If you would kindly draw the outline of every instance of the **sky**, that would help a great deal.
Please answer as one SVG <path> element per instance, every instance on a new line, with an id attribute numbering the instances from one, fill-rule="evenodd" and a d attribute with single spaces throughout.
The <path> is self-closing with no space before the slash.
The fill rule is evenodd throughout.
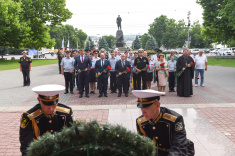
<path id="1" fill-rule="evenodd" d="M 122 28 L 124 35 L 128 35 L 143 34 L 148 32 L 149 26 L 154 20 L 156 18 L 162 15 L 166 15 L 168 18 L 172 18 L 177 21 L 183 19 L 187 24 L 187 16 L 189 11 L 191 11 L 190 19 L 191 23 L 197 20 L 202 24 L 203 21 L 202 16 L 203 10 L 200 5 L 196 3 L 196 0 L 66 0 L 66 6 L 73 14 L 72 18 L 68 20 L 62 24 L 67 24 L 72 25 L 76 28 L 81 29 L 90 36 L 116 35 L 117 28 L 116 19 L 120 14 L 122 21 Z"/>

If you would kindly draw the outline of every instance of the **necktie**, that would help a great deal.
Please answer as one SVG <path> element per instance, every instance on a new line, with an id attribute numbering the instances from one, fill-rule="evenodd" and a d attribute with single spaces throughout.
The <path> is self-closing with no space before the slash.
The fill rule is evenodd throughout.
<path id="1" fill-rule="evenodd" d="M 122 61 L 122 67 L 124 67 L 125 63 L 124 65 L 124 61 Z"/>
<path id="2" fill-rule="evenodd" d="M 83 54 L 82 56 L 82 64 L 83 62 Z"/>

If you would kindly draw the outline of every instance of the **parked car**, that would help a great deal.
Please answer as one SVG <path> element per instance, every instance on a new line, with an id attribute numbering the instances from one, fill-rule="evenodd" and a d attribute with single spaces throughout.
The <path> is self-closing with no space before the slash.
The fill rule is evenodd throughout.
<path id="1" fill-rule="evenodd" d="M 220 49 L 218 52 L 219 55 L 231 55 L 232 53 L 232 51 L 228 48 L 222 48 L 224 49 Z"/>
<path id="2" fill-rule="evenodd" d="M 194 54 L 195 54 L 199 53 L 199 49 L 191 49 L 191 53 Z"/>
<path id="3" fill-rule="evenodd" d="M 37 51 L 34 55 L 33 53 L 33 58 L 45 58 L 45 53 L 41 51 Z"/>

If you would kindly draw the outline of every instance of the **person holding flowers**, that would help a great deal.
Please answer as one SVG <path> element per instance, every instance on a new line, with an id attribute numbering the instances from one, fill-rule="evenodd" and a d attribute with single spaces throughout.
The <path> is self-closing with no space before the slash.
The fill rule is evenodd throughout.
<path id="1" fill-rule="evenodd" d="M 96 73 L 96 77 L 98 78 L 98 82 L 99 96 L 97 97 L 102 97 L 104 95 L 106 97 L 108 97 L 107 93 L 108 79 L 109 74 L 109 70 L 111 70 L 110 64 L 108 60 L 106 58 L 105 60 L 105 55 L 104 53 L 100 53 L 100 60 L 96 61 L 95 67 Z"/>
<path id="2" fill-rule="evenodd" d="M 121 60 L 117 61 L 116 64 L 115 69 L 117 76 L 118 80 L 118 84 L 117 84 L 119 92 L 118 93 L 118 97 L 121 97 L 122 91 L 123 90 L 125 94 L 126 97 L 128 97 L 129 84 L 129 80 L 130 66 L 130 62 L 126 60 L 126 58 L 125 54 L 121 54 Z"/>
<path id="3" fill-rule="evenodd" d="M 136 58 L 134 62 L 134 67 L 136 70 L 137 87 L 137 90 L 141 90 L 141 80 L 142 78 L 143 87 L 142 85 L 142 90 L 143 90 L 147 89 L 146 84 L 146 76 L 147 66 L 149 63 L 147 58 L 143 56 L 144 49 L 143 51 L 143 49 L 139 49 L 138 51 L 139 57 Z"/>
<path id="4" fill-rule="evenodd" d="M 160 92 L 165 92 L 165 90 L 167 83 L 168 71 L 169 67 L 168 69 L 168 64 L 166 60 L 165 62 L 164 55 L 165 54 L 159 54 L 159 62 L 157 64 L 156 69 L 158 72 L 159 89 Z M 162 96 L 164 96 L 163 94 Z"/>
<path id="5" fill-rule="evenodd" d="M 188 97 L 192 95 L 193 95 L 192 80 L 194 76 L 194 61 L 192 57 L 188 56 L 188 52 L 187 49 L 184 49 L 183 51 L 183 55 L 179 57 L 176 65 L 177 69 L 177 78 L 178 76 L 177 85 L 177 95 L 181 97 Z"/>
<path id="6" fill-rule="evenodd" d="M 153 79 L 153 73 L 155 70 L 155 68 L 157 64 L 157 62 L 155 62 L 152 60 L 151 59 L 151 55 L 148 54 L 147 56 L 149 63 L 150 69 L 147 69 L 147 80 L 146 85 L 147 83 L 147 89 L 151 89 L 151 83 Z"/>

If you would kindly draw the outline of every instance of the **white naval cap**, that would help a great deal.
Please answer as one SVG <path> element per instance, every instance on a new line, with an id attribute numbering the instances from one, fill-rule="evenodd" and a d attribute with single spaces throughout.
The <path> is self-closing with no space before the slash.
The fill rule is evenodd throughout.
<path id="1" fill-rule="evenodd" d="M 47 96 L 54 96 L 59 94 L 66 89 L 65 88 L 65 87 L 61 85 L 53 84 L 45 84 L 47 85 L 43 85 L 37 86 L 33 88 L 32 87 L 32 91 L 40 95 Z"/>
<path id="2" fill-rule="evenodd" d="M 155 90 L 149 89 L 145 90 L 133 90 L 132 92 L 136 97 L 141 98 L 148 98 L 158 96 L 165 95 L 165 92 L 160 92 Z"/>

